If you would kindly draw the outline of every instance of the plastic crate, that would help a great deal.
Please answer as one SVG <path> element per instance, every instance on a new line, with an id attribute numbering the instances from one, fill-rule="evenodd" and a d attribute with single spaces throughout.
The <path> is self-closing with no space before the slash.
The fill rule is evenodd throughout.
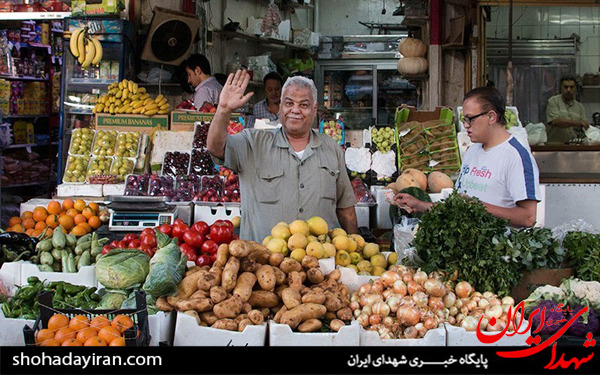
<path id="1" fill-rule="evenodd" d="M 134 326 L 125 331 L 124 335 L 126 346 L 149 346 L 150 340 L 148 318 L 148 314 L 146 306 L 146 294 L 142 291 L 136 291 L 136 309 L 104 310 L 93 310 L 87 311 L 79 309 L 55 309 L 52 305 L 53 292 L 45 292 L 38 295 L 40 314 L 34 323 L 33 328 L 26 324 L 23 329 L 24 338 L 26 346 L 36 346 L 35 337 L 38 330 L 47 328 L 49 319 L 56 313 L 61 313 L 71 318 L 77 315 L 84 315 L 91 319 L 96 316 L 103 315 L 111 320 L 117 315 L 122 314 L 130 316 L 134 322 Z M 138 329 L 140 333 L 138 336 Z"/>

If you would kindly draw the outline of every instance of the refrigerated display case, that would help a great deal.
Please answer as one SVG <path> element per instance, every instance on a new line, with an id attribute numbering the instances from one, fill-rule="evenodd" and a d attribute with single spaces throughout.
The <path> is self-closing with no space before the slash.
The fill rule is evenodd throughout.
<path id="1" fill-rule="evenodd" d="M 71 33 L 78 28 L 87 27 L 90 35 L 99 37 L 103 50 L 103 57 L 97 65 L 84 70 L 74 57 L 69 48 L 69 39 L 65 39 L 60 105 L 59 164 L 58 178 L 59 184 L 62 177 L 68 152 L 71 135 L 74 129 L 85 127 L 94 128 L 94 116 L 92 111 L 97 99 L 102 93 L 106 93 L 109 84 L 120 81 L 126 77 L 132 65 L 130 49 L 131 43 L 131 26 L 128 21 L 119 19 L 91 18 L 70 18 L 66 20 L 68 29 Z"/>

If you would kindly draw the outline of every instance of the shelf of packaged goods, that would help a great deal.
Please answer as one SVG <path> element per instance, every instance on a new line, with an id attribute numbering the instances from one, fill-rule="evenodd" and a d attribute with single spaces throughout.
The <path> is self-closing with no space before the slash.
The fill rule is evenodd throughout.
<path id="1" fill-rule="evenodd" d="M 51 49 L 51 45 L 44 44 L 40 43 L 32 42 L 17 42 L 16 41 L 15 46 L 19 45 L 20 48 L 33 47 L 37 48 L 41 48 L 46 49 L 50 51 Z"/>
<path id="2" fill-rule="evenodd" d="M 54 146 L 58 145 L 58 142 L 53 142 L 49 143 L 41 143 L 21 144 L 16 144 L 10 145 L 2 149 L 17 149 L 21 148 L 38 147 L 43 147 Z"/>
<path id="3" fill-rule="evenodd" d="M 265 38 L 254 35 L 244 33 L 235 31 L 218 30 L 214 32 L 216 32 L 224 36 L 224 37 L 233 39 L 235 38 L 240 39 L 244 39 L 257 42 L 262 44 L 273 45 L 288 47 L 294 49 L 307 51 L 309 48 L 285 41 L 272 38 Z"/>
<path id="4" fill-rule="evenodd" d="M 58 19 L 62 19 L 67 17 L 71 17 L 71 12 L 0 12 L 0 20 L 39 20 Z"/>
<path id="5" fill-rule="evenodd" d="M 51 116 L 48 114 L 38 114 L 36 115 L 8 115 L 3 117 L 6 119 L 18 119 L 37 118 L 46 118 Z"/>
<path id="6" fill-rule="evenodd" d="M 79 78 L 73 78 L 67 81 L 68 84 L 77 85 L 108 85 L 117 82 L 117 80 L 115 79 L 99 79 Z"/>
<path id="7" fill-rule="evenodd" d="M 20 76 L 14 76 L 0 75 L 0 78 L 8 80 L 27 81 L 42 81 L 46 82 L 49 81 L 49 77 L 44 77 L 40 78 L 40 77 Z"/>
<path id="8" fill-rule="evenodd" d="M 58 33 L 64 33 L 64 30 L 58 29 L 51 29 L 51 32 Z"/>
<path id="9" fill-rule="evenodd" d="M 65 113 L 75 115 L 93 115 L 93 113 L 91 109 L 90 110 L 76 109 L 67 109 L 66 108 Z"/>

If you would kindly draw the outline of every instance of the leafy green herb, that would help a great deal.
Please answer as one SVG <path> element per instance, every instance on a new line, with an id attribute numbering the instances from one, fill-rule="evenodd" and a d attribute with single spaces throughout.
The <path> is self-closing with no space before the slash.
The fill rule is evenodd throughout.
<path id="1" fill-rule="evenodd" d="M 559 242 L 554 239 L 551 228 L 543 228 L 529 227 L 527 228 L 511 228 L 509 235 L 507 236 L 502 235 L 496 236 L 492 239 L 495 249 L 504 253 L 522 270 L 532 271 L 539 268 L 549 268 L 551 269 L 560 268 L 563 259 L 564 251 Z"/>
<path id="2" fill-rule="evenodd" d="M 417 250 L 419 257 L 425 262 L 420 266 L 426 273 L 440 270 L 452 275 L 457 270 L 459 280 L 465 280 L 472 284 L 480 292 L 490 291 L 503 295 L 508 295 L 511 288 L 520 281 L 521 273 L 517 265 L 507 260 L 503 251 L 496 250 L 492 240 L 496 236 L 502 236 L 506 231 L 507 221 L 491 215 L 478 199 L 463 196 L 455 191 L 442 203 L 436 204 L 422 216 L 413 244 Z"/>
<path id="3" fill-rule="evenodd" d="M 575 268 L 577 277 L 583 280 L 592 281 L 600 281 L 600 234 L 593 234 L 584 232 L 575 231 L 568 232 L 563 241 L 563 247 L 567 250 L 566 255 L 567 262 L 569 266 Z"/>

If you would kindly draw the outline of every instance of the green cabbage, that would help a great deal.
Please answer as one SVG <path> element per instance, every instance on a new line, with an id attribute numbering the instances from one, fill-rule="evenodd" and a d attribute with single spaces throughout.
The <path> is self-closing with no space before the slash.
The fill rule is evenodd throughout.
<path id="1" fill-rule="evenodd" d="M 152 258 L 150 262 L 150 271 L 143 286 L 143 290 L 148 294 L 155 298 L 172 295 L 176 293 L 178 285 L 183 278 L 186 268 L 187 258 L 180 250 L 176 243 L 170 242 L 166 246 L 159 249 Z"/>
<path id="2" fill-rule="evenodd" d="M 101 297 L 100 303 L 97 307 L 97 309 L 101 309 L 114 310 L 121 309 L 122 304 L 126 300 L 127 296 L 126 292 L 116 291 L 118 292 L 110 292 Z"/>
<path id="3" fill-rule="evenodd" d="M 116 289 L 130 289 L 138 287 L 144 283 L 149 272 L 150 266 L 150 259 L 148 255 L 137 249 L 115 249 L 100 258 L 96 263 L 96 276 L 99 282 L 107 288 Z"/>

